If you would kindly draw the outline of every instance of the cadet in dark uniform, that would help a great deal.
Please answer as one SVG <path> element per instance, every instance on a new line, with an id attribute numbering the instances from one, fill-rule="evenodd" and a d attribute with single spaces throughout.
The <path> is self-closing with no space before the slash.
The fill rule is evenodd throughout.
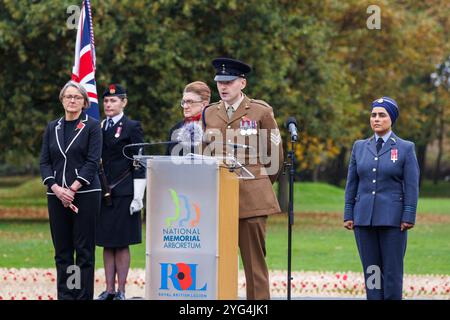
<path id="1" fill-rule="evenodd" d="M 375 135 L 365 140 L 357 140 L 354 145 L 349 165 L 345 196 L 344 228 L 354 231 L 360 257 L 362 262 L 366 285 L 367 299 L 402 299 L 403 264 L 407 240 L 407 230 L 413 227 L 415 222 L 419 185 L 419 168 L 415 153 L 414 143 L 401 139 L 394 134 L 391 129 L 399 114 L 397 103 L 392 98 L 383 97 L 373 102 L 370 123 Z"/>
<path id="2" fill-rule="evenodd" d="M 109 184 L 112 204 L 108 204 L 105 198 L 103 202 L 97 224 L 96 244 L 105 248 L 103 254 L 107 289 L 99 295 L 99 300 L 125 300 L 125 286 L 130 264 L 130 256 L 129 245 L 141 243 L 142 239 L 141 222 L 141 210 L 143 206 L 143 200 L 146 183 L 145 176 L 145 169 L 141 167 L 133 167 L 133 161 L 124 157 L 122 150 L 125 145 L 143 142 L 143 132 L 140 122 L 128 119 L 123 112 L 128 100 L 125 88 L 117 84 L 111 84 L 105 91 L 103 95 L 104 112 L 107 117 L 102 123 L 103 139 L 102 164 L 106 179 L 103 184 Z M 116 274 L 118 282 L 118 292 L 115 291 L 115 284 Z"/>
<path id="3" fill-rule="evenodd" d="M 101 188 L 98 175 L 98 166 L 100 158 L 102 139 L 100 125 L 98 121 L 88 116 L 84 111 L 89 105 L 89 98 L 85 89 L 78 83 L 70 81 L 62 88 L 59 98 L 65 110 L 65 116 L 49 123 L 44 134 L 40 158 L 40 169 L 43 181 L 47 186 L 48 209 L 51 233 L 55 252 L 55 258 L 57 273 L 57 295 L 59 300 L 89 300 L 93 298 L 94 288 L 95 244 L 95 219 L 100 207 Z"/>
<path id="4" fill-rule="evenodd" d="M 210 103 L 211 91 L 208 85 L 200 80 L 187 84 L 183 91 L 183 96 L 180 105 L 183 109 L 183 113 L 184 119 L 171 128 L 169 132 L 169 141 L 176 141 L 182 139 L 178 136 L 183 133 L 180 131 L 188 124 L 197 123 L 201 129 L 201 117 L 203 109 Z M 185 151 L 194 153 L 195 152 L 194 148 L 183 148 L 183 146 L 179 146 L 175 151 L 176 155 L 183 155 Z M 176 144 L 170 144 L 168 146 L 166 154 L 171 155 L 173 149 L 175 148 Z"/>
<path id="5" fill-rule="evenodd" d="M 283 153 L 280 134 L 274 116 L 272 107 L 262 100 L 255 100 L 248 97 L 242 92 L 247 83 L 246 76 L 251 70 L 250 66 L 240 61 L 227 58 L 217 58 L 212 63 L 216 70 L 215 78 L 221 101 L 210 105 L 203 111 L 203 122 L 206 140 L 215 135 L 216 143 L 218 137 L 223 137 L 223 143 L 242 143 L 253 146 L 256 152 L 238 155 L 238 160 L 254 175 L 256 179 L 246 180 L 240 180 L 239 189 L 239 246 L 246 278 L 246 296 L 248 300 L 261 299 L 270 299 L 269 274 L 265 259 L 266 252 L 265 241 L 267 216 L 281 212 L 277 199 L 273 190 L 272 185 L 281 169 L 283 161 Z M 234 156 L 238 154 L 226 147 L 219 147 L 221 155 L 225 152 L 225 156 Z M 267 152 L 260 152 L 264 148 Z M 254 144 L 257 140 L 258 145 Z"/>

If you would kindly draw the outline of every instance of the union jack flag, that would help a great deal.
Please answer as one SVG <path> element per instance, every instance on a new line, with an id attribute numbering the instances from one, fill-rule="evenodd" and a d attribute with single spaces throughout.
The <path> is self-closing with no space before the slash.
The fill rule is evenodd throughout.
<path id="1" fill-rule="evenodd" d="M 88 93 L 90 102 L 90 108 L 87 109 L 86 113 L 96 119 L 100 118 L 96 85 L 95 76 L 96 63 L 95 52 L 94 34 L 93 30 L 91 9 L 90 0 L 83 0 L 78 25 L 75 49 L 75 59 L 72 71 L 72 80 L 82 84 Z"/>

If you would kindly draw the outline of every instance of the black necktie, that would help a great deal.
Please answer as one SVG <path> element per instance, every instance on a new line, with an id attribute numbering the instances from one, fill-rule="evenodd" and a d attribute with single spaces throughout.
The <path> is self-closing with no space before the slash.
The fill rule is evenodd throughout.
<path id="1" fill-rule="evenodd" d="M 384 141 L 381 137 L 379 138 L 378 138 L 376 147 L 377 153 L 379 153 L 382 147 L 382 145 Z"/>
<path id="2" fill-rule="evenodd" d="M 112 118 L 108 119 L 107 124 L 105 131 L 109 130 L 110 128 L 114 126 L 114 123 L 112 119 L 110 119 Z"/>

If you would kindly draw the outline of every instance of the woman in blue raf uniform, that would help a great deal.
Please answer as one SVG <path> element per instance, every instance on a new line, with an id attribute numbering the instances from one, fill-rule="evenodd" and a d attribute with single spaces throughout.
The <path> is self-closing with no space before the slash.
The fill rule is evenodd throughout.
<path id="1" fill-rule="evenodd" d="M 143 142 L 143 132 L 140 122 L 129 119 L 123 113 L 128 101 L 125 88 L 118 84 L 110 84 L 103 94 L 103 102 L 106 119 L 102 121 L 103 140 L 102 157 L 102 168 L 105 174 L 101 176 L 103 189 L 107 183 L 112 202 L 102 201 L 101 209 L 97 223 L 96 244 L 105 248 L 103 254 L 106 282 L 106 290 L 99 295 L 98 300 L 125 300 L 125 286 L 130 264 L 130 256 L 129 245 L 142 243 L 141 212 L 146 183 L 144 167 L 133 167 L 133 161 L 126 158 L 122 152 L 123 147 L 130 144 Z M 118 282 L 118 292 L 115 291 L 115 284 L 116 274 Z M 133 153 L 138 153 L 132 148 L 128 148 Z"/>
<path id="2" fill-rule="evenodd" d="M 349 165 L 345 196 L 344 228 L 354 231 L 356 241 L 363 268 L 365 280 L 367 299 L 402 299 L 402 293 L 404 258 L 407 241 L 407 230 L 414 227 L 419 189 L 419 168 L 415 153 L 414 143 L 401 139 L 394 134 L 391 129 L 399 114 L 397 103 L 392 98 L 384 97 L 373 101 L 370 123 L 375 135 L 365 140 L 357 140 L 354 145 Z"/>
<path id="3" fill-rule="evenodd" d="M 198 124 L 198 128 L 201 128 L 201 118 L 202 112 L 207 105 L 210 103 L 211 91 L 208 85 L 201 81 L 195 81 L 186 85 L 183 91 L 183 96 L 180 105 L 183 109 L 183 119 L 170 129 L 169 134 L 169 141 L 184 141 L 186 133 L 183 129 L 190 124 Z M 190 152 L 195 154 L 195 150 L 194 146 L 184 148 L 183 144 L 172 143 L 168 145 L 166 155 L 179 155 L 181 156 Z"/>
<path id="4" fill-rule="evenodd" d="M 86 90 L 78 83 L 70 81 L 62 88 L 59 98 L 65 110 L 65 116 L 50 122 L 44 134 L 40 158 L 40 169 L 43 181 L 47 186 L 47 192 L 49 217 L 52 239 L 55 251 L 55 258 L 57 273 L 57 290 L 58 300 L 92 299 L 94 291 L 95 235 L 95 219 L 100 207 L 101 188 L 97 172 L 101 152 L 102 138 L 100 126 L 98 121 L 88 116 L 83 110 L 89 106 L 89 99 Z"/>

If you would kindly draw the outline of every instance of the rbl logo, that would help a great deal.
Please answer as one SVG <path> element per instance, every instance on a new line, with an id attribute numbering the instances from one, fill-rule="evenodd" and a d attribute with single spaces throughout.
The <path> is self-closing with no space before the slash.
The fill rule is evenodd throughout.
<path id="1" fill-rule="evenodd" d="M 160 290 L 169 290 L 169 279 L 170 279 L 174 288 L 179 291 L 191 290 L 194 291 L 205 291 L 207 288 L 207 284 L 204 284 L 202 288 L 197 288 L 196 286 L 197 264 L 174 263 L 160 263 L 161 267 L 161 285 Z"/>

